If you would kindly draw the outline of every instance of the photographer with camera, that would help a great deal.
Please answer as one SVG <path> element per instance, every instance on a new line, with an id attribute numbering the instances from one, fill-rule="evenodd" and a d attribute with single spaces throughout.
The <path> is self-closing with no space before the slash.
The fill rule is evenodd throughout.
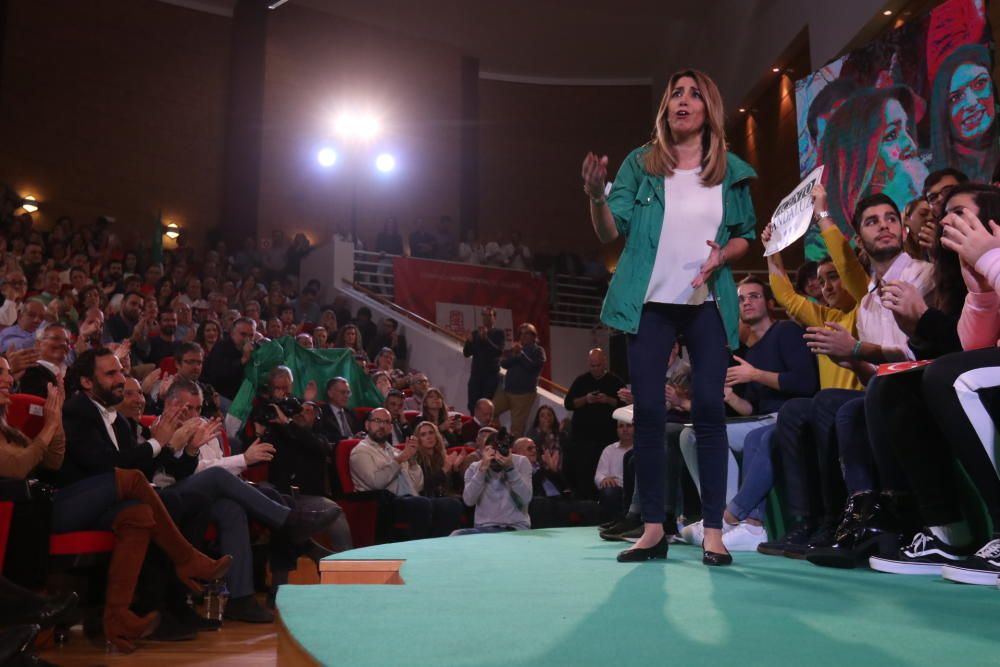
<path id="1" fill-rule="evenodd" d="M 489 435 L 482 449 L 482 458 L 470 465 L 465 474 L 465 487 L 462 498 L 467 505 L 475 507 L 474 528 L 455 531 L 451 535 L 459 535 L 531 529 L 531 523 L 528 508 L 532 498 L 532 464 L 526 457 L 511 452 L 511 436 L 504 430 Z"/>

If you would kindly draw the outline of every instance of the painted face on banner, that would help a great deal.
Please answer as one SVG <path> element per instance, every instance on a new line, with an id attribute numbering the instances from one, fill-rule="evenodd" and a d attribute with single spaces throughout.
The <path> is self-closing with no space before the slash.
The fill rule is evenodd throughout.
<path id="1" fill-rule="evenodd" d="M 887 173 L 883 190 L 896 201 L 905 201 L 913 198 L 919 193 L 928 173 L 927 168 L 920 159 L 917 145 L 908 129 L 908 117 L 901 103 L 896 99 L 890 99 L 883 108 L 883 131 L 878 147 L 878 158 Z"/>
<path id="2" fill-rule="evenodd" d="M 953 74 L 949 85 L 948 102 L 953 136 L 960 141 L 967 143 L 974 141 L 986 133 L 994 122 L 996 111 L 991 78 L 987 69 L 978 64 L 966 63 L 959 66 Z"/>

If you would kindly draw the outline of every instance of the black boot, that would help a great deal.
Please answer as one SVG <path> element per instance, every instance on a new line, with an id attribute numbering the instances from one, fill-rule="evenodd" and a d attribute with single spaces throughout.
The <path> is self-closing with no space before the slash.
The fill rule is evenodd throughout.
<path id="1" fill-rule="evenodd" d="M 891 554 L 899 548 L 901 526 L 891 501 L 887 502 L 873 490 L 850 496 L 843 512 L 831 546 L 811 549 L 806 555 L 807 561 L 820 566 L 851 569 L 861 565 L 866 565 L 870 556 L 882 553 Z"/>
<path id="2" fill-rule="evenodd" d="M 807 517 L 800 517 L 780 540 L 770 541 L 762 543 L 757 546 L 757 552 L 768 555 L 786 556 L 791 551 L 804 550 L 810 536 L 815 530 L 815 524 Z"/>

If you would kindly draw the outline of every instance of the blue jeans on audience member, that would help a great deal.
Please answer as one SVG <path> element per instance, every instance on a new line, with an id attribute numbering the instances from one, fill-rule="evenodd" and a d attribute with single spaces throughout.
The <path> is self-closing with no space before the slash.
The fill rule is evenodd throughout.
<path id="1" fill-rule="evenodd" d="M 203 498 L 209 498 L 213 501 L 224 498 L 234 501 L 248 515 L 270 528 L 278 528 L 284 524 L 290 512 L 289 508 L 275 502 L 253 487 L 220 467 L 212 467 L 197 473 L 179 481 L 162 492 L 161 497 L 170 508 L 170 500 L 189 509 Z M 185 497 L 191 495 L 193 501 Z"/>
<path id="2" fill-rule="evenodd" d="M 837 409 L 835 423 L 839 451 L 848 495 L 876 489 L 874 463 L 872 458 L 865 418 L 865 400 L 863 394 L 844 403 Z"/>
<path id="3" fill-rule="evenodd" d="M 741 521 L 748 518 L 764 522 L 766 514 L 766 500 L 774 482 L 774 473 L 771 455 L 771 437 L 777 427 L 773 424 L 751 431 L 744 440 L 742 467 L 742 483 L 739 490 L 726 509 Z"/>
<path id="4" fill-rule="evenodd" d="M 679 333 L 685 336 L 692 369 L 692 405 L 691 418 L 698 437 L 697 457 L 699 465 L 704 527 L 721 529 L 725 502 L 728 446 L 726 440 L 723 389 L 729 357 L 725 330 L 716 303 L 706 302 L 697 306 L 651 303 L 643 305 L 637 333 L 628 336 L 628 354 L 634 404 L 635 441 L 634 452 L 642 518 L 645 523 L 661 523 L 665 520 L 664 505 L 664 431 L 666 419 L 664 388 L 669 357 Z"/>
<path id="5" fill-rule="evenodd" d="M 731 421 L 726 423 L 725 428 L 728 445 L 727 458 L 727 472 L 725 492 L 725 499 L 727 503 L 731 502 L 737 493 L 739 486 L 739 467 L 732 452 L 743 452 L 745 440 L 750 433 L 767 425 L 774 425 L 777 415 L 771 414 L 747 421 Z M 696 430 L 686 427 L 680 436 L 680 449 L 689 471 L 700 492 L 699 473 L 699 463 L 697 455 L 697 441 Z"/>

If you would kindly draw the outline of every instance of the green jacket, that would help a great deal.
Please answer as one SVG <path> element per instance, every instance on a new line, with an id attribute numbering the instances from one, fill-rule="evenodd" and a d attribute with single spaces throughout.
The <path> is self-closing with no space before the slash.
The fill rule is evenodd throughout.
<path id="1" fill-rule="evenodd" d="M 601 319 L 609 327 L 631 333 L 636 333 L 655 260 L 664 216 L 664 178 L 646 173 L 641 157 L 650 147 L 644 146 L 632 151 L 624 161 L 616 177 L 608 202 L 620 235 L 625 238 L 625 244 L 603 305 Z M 723 220 L 715 240 L 722 247 L 732 238 L 754 239 L 756 220 L 750 194 L 749 179 L 756 177 L 754 169 L 732 153 L 727 153 L 727 168 L 723 183 Z M 708 282 L 718 306 L 725 326 L 729 346 L 733 350 L 738 348 L 739 311 L 736 289 L 730 266 L 724 265 L 715 271 Z"/>

